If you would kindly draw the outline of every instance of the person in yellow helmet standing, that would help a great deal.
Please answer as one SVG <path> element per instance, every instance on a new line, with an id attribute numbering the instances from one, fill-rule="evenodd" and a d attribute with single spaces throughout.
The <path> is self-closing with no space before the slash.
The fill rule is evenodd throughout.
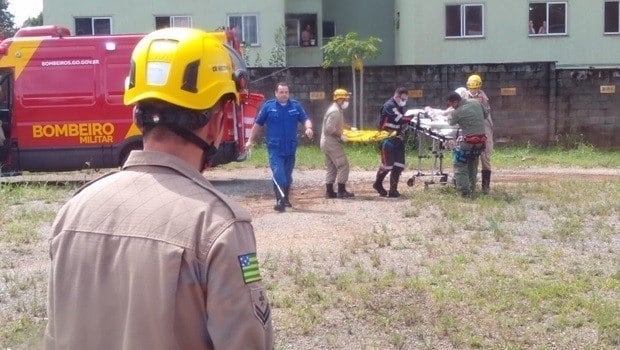
<path id="1" fill-rule="evenodd" d="M 325 157 L 326 175 L 325 181 L 326 185 L 326 198 L 338 198 L 345 199 L 354 197 L 354 194 L 346 190 L 346 184 L 349 174 L 349 163 L 343 148 L 342 144 L 345 140 L 343 133 L 345 126 L 343 113 L 348 107 L 350 95 L 348 91 L 344 89 L 336 89 L 333 93 L 333 102 L 327 110 L 324 116 L 323 124 L 320 142 L 320 147 L 323 152 Z M 334 184 L 337 180 L 337 193 L 334 189 Z"/>
<path id="2" fill-rule="evenodd" d="M 144 150 L 131 152 L 121 171 L 103 177 L 82 187 L 60 210 L 53 225 L 50 246 L 51 263 L 48 296 L 48 323 L 45 333 L 45 349 L 273 349 L 273 334 L 270 308 L 258 265 L 255 238 L 249 214 L 213 187 L 201 173 L 219 145 L 223 133 L 224 105 L 238 101 L 238 92 L 233 76 L 243 61 L 224 45 L 224 36 L 188 28 L 169 28 L 156 31 L 144 37 L 134 49 L 124 97 L 125 104 L 134 106 L 134 121 L 143 134 Z"/>
<path id="3" fill-rule="evenodd" d="M 484 150 L 480 157 L 481 168 L 482 192 L 487 195 L 490 189 L 491 171 L 491 157 L 493 150 L 493 123 L 490 112 L 491 110 L 489 99 L 482 89 L 482 80 L 480 76 L 476 74 L 473 74 L 468 77 L 466 84 L 467 90 L 465 93 L 465 98 L 473 98 L 479 101 L 485 109 L 487 116 L 485 119 L 485 125 L 486 145 Z"/>

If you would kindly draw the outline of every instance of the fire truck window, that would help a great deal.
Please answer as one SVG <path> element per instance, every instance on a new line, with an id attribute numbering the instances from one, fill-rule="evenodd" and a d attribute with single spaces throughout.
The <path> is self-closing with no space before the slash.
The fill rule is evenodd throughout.
<path id="1" fill-rule="evenodd" d="M 103 89 L 107 103 L 111 105 L 124 105 L 123 100 L 125 79 L 128 74 L 128 57 L 130 57 L 134 47 L 134 44 L 126 43 L 117 43 L 116 51 L 118 55 L 110 55 L 104 59 L 104 61 L 99 63 L 105 68 L 102 71 L 103 77 L 102 81 L 106 83 Z"/>

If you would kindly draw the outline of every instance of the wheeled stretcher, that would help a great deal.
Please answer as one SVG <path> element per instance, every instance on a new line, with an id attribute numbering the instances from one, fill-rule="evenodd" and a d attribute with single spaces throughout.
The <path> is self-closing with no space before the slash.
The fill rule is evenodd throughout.
<path id="1" fill-rule="evenodd" d="M 435 184 L 435 176 L 440 184 L 446 184 L 448 181 L 448 174 L 444 172 L 443 164 L 444 152 L 446 149 L 446 141 L 457 139 L 459 132 L 459 128 L 455 126 L 449 125 L 445 110 L 428 109 L 410 109 L 404 115 L 411 117 L 410 129 L 416 133 L 418 153 L 418 160 L 417 169 L 411 177 L 407 181 L 408 186 L 413 186 L 416 178 L 424 178 L 424 186 Z M 432 159 L 429 173 L 424 173 L 422 169 L 422 159 Z"/>

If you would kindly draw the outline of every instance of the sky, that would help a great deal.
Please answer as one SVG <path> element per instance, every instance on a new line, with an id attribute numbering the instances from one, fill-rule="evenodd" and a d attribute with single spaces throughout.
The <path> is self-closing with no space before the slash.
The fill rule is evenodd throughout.
<path id="1" fill-rule="evenodd" d="M 42 10 L 42 4 L 43 0 L 8 0 L 8 11 L 14 15 L 14 22 L 16 26 L 21 26 L 25 20 L 31 17 L 36 17 Z"/>

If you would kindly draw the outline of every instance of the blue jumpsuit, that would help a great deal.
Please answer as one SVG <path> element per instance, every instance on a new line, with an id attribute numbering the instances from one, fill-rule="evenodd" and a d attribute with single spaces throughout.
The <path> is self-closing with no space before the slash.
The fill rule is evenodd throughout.
<path id="1" fill-rule="evenodd" d="M 381 165 L 378 170 L 373 188 L 382 196 L 398 197 L 400 195 L 397 189 L 399 179 L 401 174 L 405 167 L 405 146 L 403 141 L 405 134 L 405 125 L 410 122 L 410 118 L 404 116 L 405 111 L 404 106 L 399 106 L 393 97 L 383 104 L 381 111 L 380 129 L 392 132 L 396 130 L 396 135 L 388 138 L 380 142 L 381 154 Z M 382 183 L 388 173 L 390 173 L 390 188 L 389 193 L 384 189 Z M 394 112 L 395 108 L 399 113 Z"/>
<path id="2" fill-rule="evenodd" d="M 308 120 L 308 116 L 298 101 L 290 98 L 285 105 L 281 105 L 276 99 L 270 99 L 264 103 L 255 121 L 255 123 L 261 126 L 266 126 L 266 142 L 269 158 L 269 163 L 273 174 L 274 180 L 279 187 L 289 187 L 292 183 L 292 174 L 295 163 L 295 156 L 297 145 L 297 123 L 304 123 Z"/>

